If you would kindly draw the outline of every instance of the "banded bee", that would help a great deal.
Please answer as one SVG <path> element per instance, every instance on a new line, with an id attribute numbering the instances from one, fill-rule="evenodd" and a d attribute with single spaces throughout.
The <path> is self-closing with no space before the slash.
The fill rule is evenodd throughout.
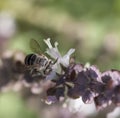
<path id="1" fill-rule="evenodd" d="M 57 62 L 57 58 L 55 61 L 53 61 L 43 54 L 39 52 L 41 52 L 40 45 L 37 41 L 38 40 L 33 39 L 31 40 L 30 41 L 30 46 L 31 48 L 35 53 L 28 54 L 25 58 L 25 59 L 24 61 L 26 66 L 30 69 L 30 74 L 31 72 L 32 76 L 37 76 L 41 75 L 39 76 L 44 77 L 47 75 L 52 71 L 52 66 Z"/>

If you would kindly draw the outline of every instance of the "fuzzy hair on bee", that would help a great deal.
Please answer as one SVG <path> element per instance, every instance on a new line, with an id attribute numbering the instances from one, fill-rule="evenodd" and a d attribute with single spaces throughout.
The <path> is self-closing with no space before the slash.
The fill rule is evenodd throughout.
<path id="1" fill-rule="evenodd" d="M 30 69 L 30 74 L 32 74 L 32 76 L 39 76 L 39 75 L 43 77 L 47 75 L 52 71 L 52 67 L 56 62 L 58 60 L 54 60 L 56 61 L 54 62 L 46 56 L 45 55 L 41 53 L 42 54 L 38 54 L 40 53 L 40 45 L 36 40 L 32 39 L 30 43 L 31 49 L 33 50 L 34 48 L 34 52 L 36 51 L 36 53 L 35 53 L 28 54 L 25 58 L 24 62 L 26 66 Z"/>

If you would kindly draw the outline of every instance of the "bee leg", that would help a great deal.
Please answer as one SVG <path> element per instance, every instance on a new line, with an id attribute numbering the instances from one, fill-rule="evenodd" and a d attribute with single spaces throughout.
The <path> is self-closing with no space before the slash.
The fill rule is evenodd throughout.
<path id="1" fill-rule="evenodd" d="M 32 75 L 33 74 L 33 70 L 30 70 L 30 74 Z"/>
<path id="2" fill-rule="evenodd" d="M 38 70 L 36 74 L 38 76 L 45 77 L 44 71 L 42 70 Z"/>
<path id="3" fill-rule="evenodd" d="M 42 77 L 45 77 L 45 74 L 43 72 L 41 73 Z"/>
<path id="4" fill-rule="evenodd" d="M 40 71 L 36 68 L 31 70 L 30 71 L 30 75 L 31 73 L 32 77 L 39 76 L 41 75 Z"/>

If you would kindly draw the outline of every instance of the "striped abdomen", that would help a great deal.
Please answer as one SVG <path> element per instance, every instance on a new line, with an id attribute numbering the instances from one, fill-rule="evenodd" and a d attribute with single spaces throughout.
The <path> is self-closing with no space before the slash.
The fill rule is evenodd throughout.
<path id="1" fill-rule="evenodd" d="M 45 66 L 46 67 L 50 62 L 49 58 L 48 60 L 47 57 L 43 55 L 34 54 L 30 54 L 26 56 L 25 60 L 25 64 L 28 65 L 32 65 L 37 64 L 41 66 Z"/>
<path id="2" fill-rule="evenodd" d="M 24 61 L 26 65 L 33 65 L 34 64 L 37 57 L 37 55 L 35 54 L 30 54 L 25 57 L 25 61 Z"/>

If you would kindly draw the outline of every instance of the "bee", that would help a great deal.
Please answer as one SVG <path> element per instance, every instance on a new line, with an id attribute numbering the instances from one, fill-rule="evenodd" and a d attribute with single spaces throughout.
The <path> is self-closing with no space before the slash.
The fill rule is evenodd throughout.
<path id="1" fill-rule="evenodd" d="M 52 70 L 53 65 L 57 62 L 57 60 L 53 61 L 43 54 L 39 52 L 41 52 L 40 45 L 36 40 L 32 39 L 31 41 L 30 39 L 30 46 L 33 51 L 37 53 L 32 53 L 27 55 L 25 58 L 24 62 L 26 66 L 30 69 L 30 74 L 31 72 L 32 76 L 36 76 L 40 75 L 40 76 L 44 77 L 49 74 Z"/>

